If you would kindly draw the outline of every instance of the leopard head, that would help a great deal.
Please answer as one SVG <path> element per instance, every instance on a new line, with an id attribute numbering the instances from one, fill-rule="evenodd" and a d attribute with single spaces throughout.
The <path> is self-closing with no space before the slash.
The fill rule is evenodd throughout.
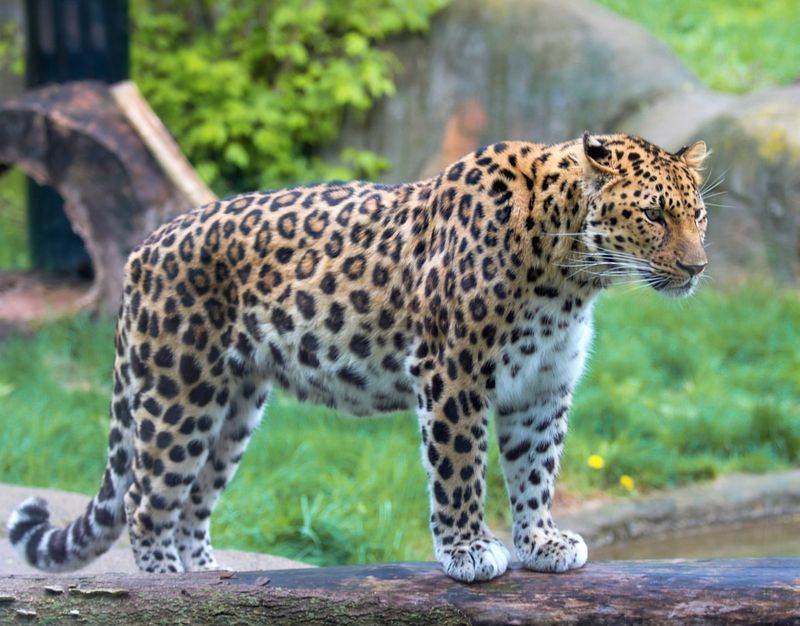
<path id="1" fill-rule="evenodd" d="M 624 282 L 642 282 L 667 295 L 675 297 L 687 296 L 694 290 L 707 264 L 704 242 L 707 223 L 707 214 L 700 191 L 702 165 L 707 153 L 705 142 L 699 141 L 684 147 L 672 154 L 639 138 L 622 135 L 593 136 L 585 132 L 578 157 L 583 163 L 583 188 L 587 209 L 581 239 L 587 250 L 581 261 L 587 270 L 605 283 Z"/>

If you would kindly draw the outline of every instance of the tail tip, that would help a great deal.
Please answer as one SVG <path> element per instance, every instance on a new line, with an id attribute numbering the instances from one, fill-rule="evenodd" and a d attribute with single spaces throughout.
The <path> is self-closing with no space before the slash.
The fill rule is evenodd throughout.
<path id="1" fill-rule="evenodd" d="M 21 503 L 12 513 L 7 524 L 7 528 L 9 539 L 15 547 L 19 545 L 31 531 L 49 523 L 49 512 L 47 503 L 42 497 L 30 497 Z"/>

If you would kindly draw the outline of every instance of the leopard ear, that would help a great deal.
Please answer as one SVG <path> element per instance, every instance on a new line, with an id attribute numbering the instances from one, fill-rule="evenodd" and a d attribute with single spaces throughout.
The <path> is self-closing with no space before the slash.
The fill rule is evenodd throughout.
<path id="1" fill-rule="evenodd" d="M 674 155 L 681 159 L 690 168 L 697 171 L 701 170 L 704 162 L 709 153 L 705 142 L 700 140 L 681 148 Z"/>
<path id="2" fill-rule="evenodd" d="M 607 182 L 619 174 L 611 165 L 611 151 L 603 144 L 602 140 L 586 131 L 583 135 L 584 179 L 592 190 L 596 191 L 603 187 Z"/>

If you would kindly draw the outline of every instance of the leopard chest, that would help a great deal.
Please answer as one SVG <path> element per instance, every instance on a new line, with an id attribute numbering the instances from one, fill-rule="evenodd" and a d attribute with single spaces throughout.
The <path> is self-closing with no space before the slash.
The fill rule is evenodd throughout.
<path id="1" fill-rule="evenodd" d="M 550 397 L 560 397 L 571 391 L 583 369 L 592 333 L 591 304 L 567 312 L 559 304 L 532 306 L 526 311 L 522 321 L 510 331 L 506 342 L 498 355 L 496 379 L 495 404 L 499 407 L 513 407 L 535 398 L 543 400 Z"/>

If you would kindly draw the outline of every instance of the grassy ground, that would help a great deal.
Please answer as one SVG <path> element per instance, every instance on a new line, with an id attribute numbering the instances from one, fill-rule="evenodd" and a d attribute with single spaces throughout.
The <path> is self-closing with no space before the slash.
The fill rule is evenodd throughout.
<path id="1" fill-rule="evenodd" d="M 626 474 L 634 491 L 689 482 L 732 470 L 764 471 L 800 463 L 800 331 L 792 321 L 800 318 L 800 297 L 795 293 L 756 288 L 728 293 L 706 290 L 689 302 L 667 301 L 649 292 L 611 292 L 602 298 L 597 311 L 595 348 L 589 373 L 578 390 L 560 485 L 585 495 L 599 489 L 628 493 L 618 482 Z M 319 564 L 431 558 L 426 519 L 427 502 L 414 418 L 406 414 L 372 421 L 341 417 L 327 409 L 302 405 L 277 394 L 214 519 L 218 545 L 273 552 Z M 92 493 L 98 484 L 104 461 L 113 330 L 110 324 L 78 319 L 46 326 L 27 337 L 13 336 L 0 343 L 0 394 L 4 425 L 0 435 L 0 481 L 67 488 Z M 493 519 L 505 518 L 507 508 L 494 441 L 489 472 L 489 512 Z M 595 470 L 587 461 L 595 455 L 603 459 L 603 467 Z"/>
<path id="2" fill-rule="evenodd" d="M 704 0 L 596 0 L 601 4 L 639 23 L 667 44 L 708 85 L 721 91 L 748 92 L 767 87 L 795 82 L 800 76 L 800 6 L 797 0 Z"/>

